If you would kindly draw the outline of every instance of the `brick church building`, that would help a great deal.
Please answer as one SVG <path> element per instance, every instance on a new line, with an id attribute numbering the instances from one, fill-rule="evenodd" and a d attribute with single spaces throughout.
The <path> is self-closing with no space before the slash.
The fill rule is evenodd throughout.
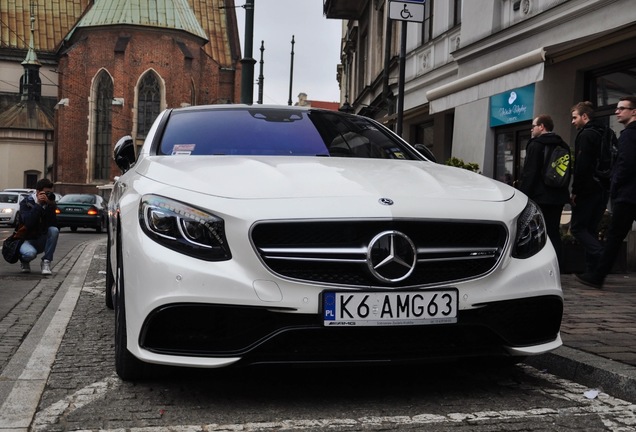
<path id="1" fill-rule="evenodd" d="M 51 145 L 50 163 L 16 157 L 12 163 L 21 163 L 17 176 L 24 172 L 41 173 L 35 177 L 50 177 L 56 184 L 56 191 L 63 193 L 80 192 L 97 193 L 97 186 L 107 185 L 119 171 L 113 163 L 112 150 L 118 138 L 130 134 L 137 145 L 141 145 L 155 118 L 164 108 L 203 104 L 234 103 L 240 99 L 240 46 L 233 0 L 121 0 L 74 0 L 67 2 L 51 2 L 47 0 L 32 0 L 31 10 L 9 11 L 24 17 L 31 14 L 33 29 L 30 36 L 35 54 L 45 59 L 48 74 L 53 67 L 58 86 L 55 101 L 41 96 L 38 106 L 53 116 L 52 143 L 44 142 L 44 146 Z M 16 129 L 32 123 L 0 122 L 0 154 L 7 151 L 7 146 L 27 147 L 20 140 L 10 141 Z M 52 29 L 61 16 L 65 17 L 67 31 L 61 33 Z M 16 32 L 25 30 L 25 19 L 15 21 Z M 8 104 L 0 104 L 0 114 L 16 107 Z M 24 38 L 17 38 L 16 45 L 28 42 L 26 33 Z M 4 187 L 18 187 L 20 180 Z M 20 53 L 19 47 L 14 47 L 12 54 Z M 39 52 L 38 45 L 49 44 Z M 41 159 L 40 152 L 33 152 L 37 159 Z M 26 46 L 22 59 L 28 58 Z M 3 40 L 1 51 L 7 51 Z M 25 79 L 19 76 L 15 85 Z M 21 155 L 14 147 L 12 154 Z M 51 35 L 60 40 L 51 42 Z M 2 8 L 18 6 L 4 4 Z"/>

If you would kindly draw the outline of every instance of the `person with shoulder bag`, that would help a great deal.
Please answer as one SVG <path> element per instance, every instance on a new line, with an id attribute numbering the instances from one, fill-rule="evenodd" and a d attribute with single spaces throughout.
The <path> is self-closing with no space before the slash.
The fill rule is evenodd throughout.
<path id="1" fill-rule="evenodd" d="M 36 185 L 36 192 L 21 201 L 20 206 L 20 223 L 14 235 L 23 241 L 19 250 L 20 254 L 19 258 L 22 273 L 30 273 L 30 262 L 34 260 L 39 253 L 43 253 L 41 264 L 41 274 L 46 275 L 51 275 L 51 265 L 57 244 L 59 233 L 57 225 L 55 195 L 53 191 L 54 184 L 48 179 L 40 179 Z"/>
<path id="2" fill-rule="evenodd" d="M 560 264 L 562 257 L 562 246 L 560 232 L 560 222 L 563 209 L 569 198 L 569 147 L 560 136 L 553 132 L 554 124 L 552 118 L 548 115 L 543 114 L 536 117 L 533 121 L 531 132 L 531 138 L 526 147 L 526 156 L 521 175 L 519 189 L 523 192 L 538 205 L 543 214 L 546 226 L 547 235 L 553 246 Z M 563 173 L 566 181 L 555 183 L 551 182 L 546 174 L 551 154 L 558 147 L 563 148 L 566 154 Z"/>

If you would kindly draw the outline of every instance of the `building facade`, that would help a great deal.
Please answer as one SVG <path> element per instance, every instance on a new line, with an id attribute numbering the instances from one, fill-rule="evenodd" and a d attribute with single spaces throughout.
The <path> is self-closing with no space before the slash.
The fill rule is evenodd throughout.
<path id="1" fill-rule="evenodd" d="M 42 63 L 42 105 L 53 113 L 54 125 L 46 144 L 36 138 L 30 142 L 33 152 L 27 152 L 26 142 L 9 138 L 19 135 L 12 127 L 0 125 L 0 154 L 13 154 L 10 165 L 4 157 L 1 163 L 11 172 L 0 177 L 0 187 L 24 187 L 44 176 L 52 179 L 60 193 L 81 192 L 97 193 L 96 186 L 107 184 L 119 173 L 112 160 L 112 147 L 123 135 L 131 135 L 137 145 L 141 145 L 154 119 L 162 109 L 189 105 L 237 102 L 240 95 L 240 49 L 233 0 L 166 0 L 162 2 L 147 0 L 112 1 L 106 0 L 77 0 L 59 3 L 46 0 L 31 0 L 31 7 L 2 3 L 0 17 L 16 36 L 3 42 L 0 52 L 0 69 L 4 72 L 0 89 L 0 100 L 9 101 L 14 94 L 12 82 L 20 83 L 18 67 L 25 57 L 24 23 L 30 21 L 34 24 L 34 47 Z M 0 103 L 0 115 L 11 107 L 11 103 Z"/>
<path id="2" fill-rule="evenodd" d="M 391 0 L 324 0 L 324 9 L 326 17 L 343 20 L 342 64 L 340 69 L 341 99 L 344 107 L 395 127 L 399 84 L 399 56 L 404 55 L 404 103 L 402 135 L 408 142 L 427 145 L 441 162 L 453 156 L 479 165 L 482 174 L 512 184 L 518 179 L 523 162 L 533 116 L 544 113 L 551 115 L 555 122 L 555 131 L 573 146 L 576 133 L 570 122 L 572 105 L 584 99 L 596 104 L 599 118 L 619 132 L 613 114 L 619 97 L 636 94 L 636 56 L 633 48 L 636 42 L 636 10 L 630 0 L 510 0 L 492 1 L 425 0 L 425 20 L 421 23 L 392 20 L 388 17 Z M 406 24 L 406 42 L 402 43 L 402 28 Z"/>

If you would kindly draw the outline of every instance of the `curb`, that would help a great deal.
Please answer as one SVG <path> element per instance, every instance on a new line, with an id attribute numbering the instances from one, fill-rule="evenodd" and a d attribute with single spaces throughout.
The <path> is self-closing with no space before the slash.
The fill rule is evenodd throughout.
<path id="1" fill-rule="evenodd" d="M 563 346 L 550 353 L 527 358 L 524 363 L 536 368 L 558 376 L 604 392 L 636 404 L 636 367 L 568 347 Z"/>

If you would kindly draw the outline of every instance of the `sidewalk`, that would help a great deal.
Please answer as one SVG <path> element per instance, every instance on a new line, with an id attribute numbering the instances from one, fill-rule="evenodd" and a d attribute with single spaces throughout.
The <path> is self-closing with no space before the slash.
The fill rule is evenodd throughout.
<path id="1" fill-rule="evenodd" d="M 589 288 L 577 282 L 573 274 L 566 274 L 561 277 L 565 301 L 565 307 L 561 330 L 563 346 L 553 352 L 538 356 L 528 357 L 526 363 L 539 369 L 602 391 L 632 402 L 636 402 L 636 273 L 610 274 L 603 291 Z M 83 255 L 95 250 L 84 243 L 67 253 L 54 268 L 55 279 L 61 285 L 79 264 L 62 265 L 71 257 L 78 254 Z M 91 265 L 86 268 L 102 268 L 105 240 L 97 241 L 97 253 L 91 257 L 76 257 L 70 261 L 81 263 L 85 259 L 93 261 L 101 254 L 99 266 Z M 16 281 L 16 275 L 2 271 L 0 275 L 0 286 L 6 287 Z M 33 277 L 20 283 L 30 283 L 35 291 L 43 278 Z M 7 338 L 0 338 L 0 351 L 5 355 L 12 355 L 5 345 Z"/>
<path id="2" fill-rule="evenodd" d="M 562 347 L 548 354 L 529 358 L 526 363 L 554 374 L 603 391 L 632 402 L 636 402 L 636 273 L 609 274 L 603 290 L 586 287 L 577 281 L 573 274 L 563 274 L 561 278 L 565 301 L 564 314 L 561 327 Z"/>

